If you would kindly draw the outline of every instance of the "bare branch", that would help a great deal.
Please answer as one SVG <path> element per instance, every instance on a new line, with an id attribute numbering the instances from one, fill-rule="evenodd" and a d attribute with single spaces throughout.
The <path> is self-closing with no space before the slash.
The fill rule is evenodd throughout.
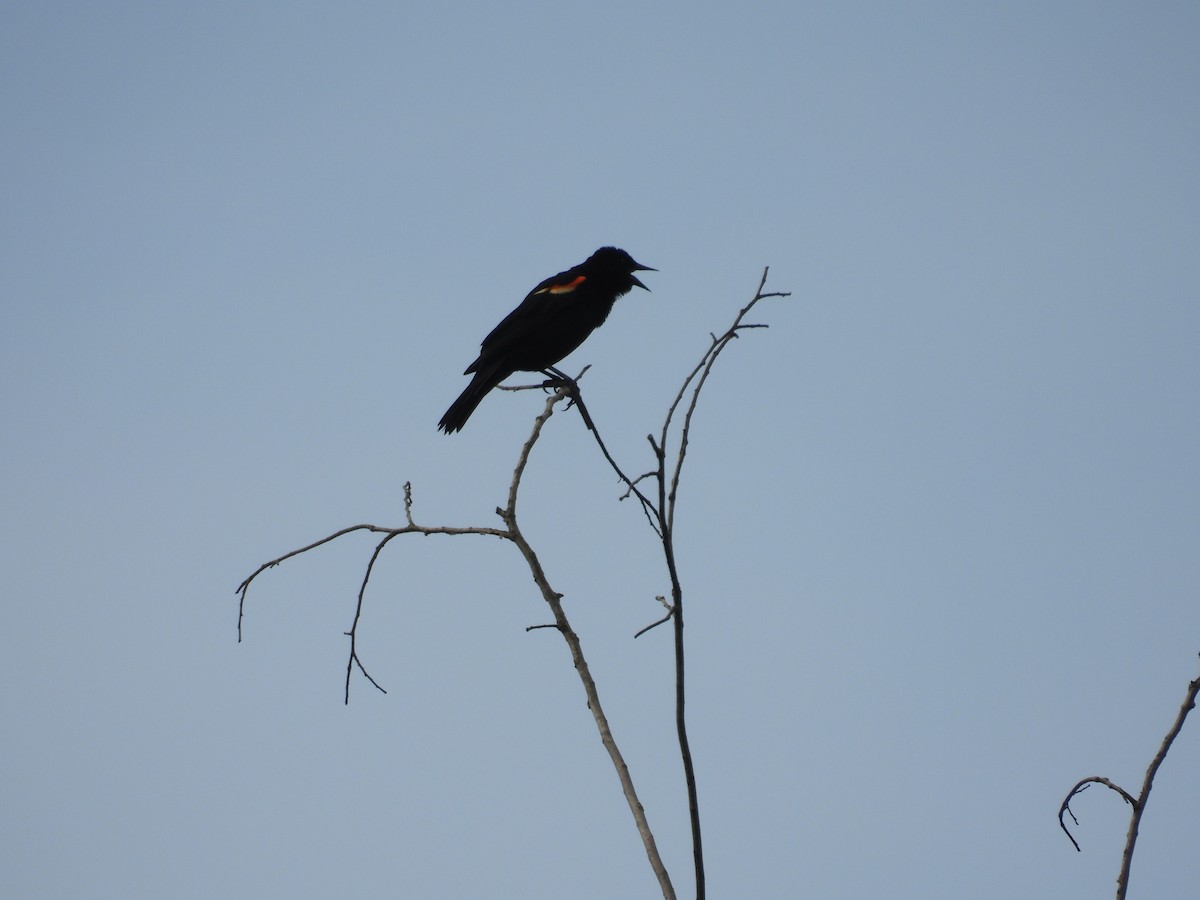
<path id="1" fill-rule="evenodd" d="M 634 635 L 635 639 L 670 620 L 673 616 L 675 610 L 671 609 L 668 613 L 661 618 L 637 631 Z"/>
<path id="2" fill-rule="evenodd" d="M 263 564 L 241 583 L 236 590 L 240 597 L 238 623 L 238 643 L 242 640 L 242 630 L 244 606 L 246 593 L 251 583 L 263 572 L 280 564 L 289 559 L 314 549 L 347 534 L 360 530 L 374 531 L 385 531 L 389 529 L 382 529 L 370 524 L 361 524 L 345 528 L 305 546 L 291 551 L 275 559 Z"/>
<path id="3" fill-rule="evenodd" d="M 1081 852 L 1081 848 L 1067 827 L 1064 820 L 1064 815 L 1070 815 L 1074 823 L 1078 826 L 1078 821 L 1070 807 L 1070 801 L 1076 796 L 1086 790 L 1094 783 L 1103 785 L 1118 793 L 1132 807 L 1136 808 L 1139 802 L 1127 792 L 1107 778 L 1096 776 L 1081 779 L 1072 789 L 1060 806 L 1059 817 L 1060 826 L 1074 845 L 1077 851 Z"/>
<path id="4" fill-rule="evenodd" d="M 543 598 L 550 608 L 554 619 L 553 626 L 536 626 L 532 628 L 556 627 L 568 645 L 574 666 L 581 681 L 602 741 L 616 772 L 645 848 L 646 853 L 666 900 L 674 900 L 676 895 L 666 868 L 657 850 L 656 843 L 625 762 L 611 731 L 578 636 L 572 629 L 562 605 L 562 595 L 552 588 L 537 555 L 520 530 L 516 515 L 517 489 L 531 452 L 546 422 L 553 413 L 553 407 L 568 391 L 561 386 L 547 402 L 542 414 L 536 418 L 531 434 L 522 449 L 510 488 L 508 506 L 498 512 L 507 527 L 507 538 L 516 544 L 526 561 Z"/>
<path id="5" fill-rule="evenodd" d="M 747 323 L 743 320 L 758 302 L 769 297 L 790 297 L 788 292 L 763 292 L 769 269 L 765 268 L 754 296 L 739 312 L 731 326 L 721 335 L 710 333 L 711 342 L 699 361 L 686 377 L 667 411 L 657 442 L 653 434 L 646 435 L 655 459 L 655 469 L 632 480 L 612 458 L 576 391 L 576 399 L 587 426 L 593 433 L 604 457 L 627 486 L 626 497 L 631 493 L 637 496 L 651 527 L 660 541 L 671 584 L 671 603 L 660 597 L 668 611 L 667 615 L 636 633 L 635 638 L 668 621 L 673 621 L 676 677 L 676 726 L 689 802 L 697 900 L 705 900 L 705 876 L 697 790 L 685 719 L 685 683 L 683 594 L 676 565 L 673 532 L 675 505 L 684 460 L 686 456 L 691 425 L 701 391 L 720 353 L 742 330 L 767 328 L 763 323 Z M 678 429 L 679 447 L 675 455 L 670 480 L 667 475 L 667 449 L 672 426 L 686 397 L 687 403 L 682 423 Z M 657 501 L 651 501 L 637 486 L 643 479 L 654 477 L 657 483 Z"/>
<path id="6" fill-rule="evenodd" d="M 362 524 L 341 529 L 323 538 L 289 552 L 260 566 L 238 586 L 239 603 L 238 610 L 238 642 L 242 641 L 244 615 L 248 589 L 253 581 L 264 572 L 292 558 L 315 549 L 353 532 L 362 531 L 384 535 L 383 539 L 377 544 L 368 564 L 358 594 L 356 610 L 351 630 L 345 633 L 351 638 L 345 686 L 345 703 L 349 702 L 350 677 L 355 666 L 380 692 L 387 692 L 367 671 L 357 653 L 357 628 L 362 613 L 366 588 L 376 561 L 384 546 L 393 539 L 404 534 L 443 535 L 473 534 L 509 538 L 507 530 L 481 526 L 464 527 L 422 526 L 413 523 L 411 508 L 411 484 L 405 483 L 405 514 L 409 524 L 400 528 L 387 528 L 371 524 Z"/>
<path id="7" fill-rule="evenodd" d="M 657 595 L 655 598 L 667 611 L 666 615 L 647 626 L 644 627 L 634 634 L 635 639 L 641 636 L 649 631 L 670 620 L 674 612 L 673 608 L 663 595 Z"/>
<path id="8" fill-rule="evenodd" d="M 625 473 L 611 455 L 587 409 L 577 385 L 575 384 L 574 401 L 589 431 L 591 431 L 604 457 L 619 478 L 626 486 L 626 491 L 620 499 L 633 495 L 638 499 L 648 524 L 655 533 L 661 537 L 657 521 L 660 517 L 657 507 L 637 486 L 639 482 L 657 473 L 644 473 L 633 480 Z"/>
<path id="9" fill-rule="evenodd" d="M 1200 677 L 1189 683 L 1187 692 L 1171 728 L 1164 738 L 1155 757 L 1147 768 L 1140 795 L 1136 798 L 1106 778 L 1094 776 L 1083 779 L 1074 786 L 1060 807 L 1059 816 L 1060 825 L 1077 850 L 1082 850 L 1064 823 L 1064 815 L 1070 815 L 1077 826 L 1078 821 L 1069 806 L 1071 799 L 1094 783 L 1102 784 L 1120 795 L 1132 808 L 1130 823 L 1123 852 L 1121 869 L 1117 880 L 1118 888 L 1116 896 L 1117 900 L 1126 900 L 1132 859 L 1136 845 L 1141 820 L 1157 773 L 1191 710 L 1195 707 L 1197 696 L 1200 692 Z"/>
<path id="10" fill-rule="evenodd" d="M 350 631 L 346 633 L 350 640 L 350 653 L 346 673 L 344 695 L 344 704 L 349 705 L 350 685 L 353 668 L 355 664 L 370 683 L 383 693 L 388 693 L 365 669 L 357 652 L 357 631 L 362 612 L 366 589 L 376 562 L 382 550 L 398 534 L 390 532 L 377 545 L 367 565 L 358 595 L 355 613 Z M 405 499 L 406 515 L 411 524 L 411 486 L 406 482 Z"/>
<path id="11" fill-rule="evenodd" d="M 687 451 L 692 420 L 703 388 L 718 357 L 729 343 L 736 338 L 741 330 L 751 328 L 767 328 L 766 324 L 744 324 L 743 319 L 763 299 L 790 296 L 790 292 L 763 292 L 770 267 L 765 267 L 754 297 L 739 311 L 734 321 L 724 334 L 713 338 L 711 345 L 686 379 L 669 411 L 661 431 L 660 446 L 666 448 L 668 431 L 674 416 L 689 386 L 695 380 L 679 437 L 680 444 L 670 482 L 665 508 L 665 527 L 669 530 L 673 527 L 676 499 L 682 470 Z"/>
<path id="12" fill-rule="evenodd" d="M 551 588 L 535 552 L 519 529 L 516 512 L 520 484 L 531 454 L 545 424 L 553 414 L 555 404 L 565 397 L 578 396 L 578 390 L 572 380 L 563 376 L 565 383 L 554 383 L 555 391 L 546 401 L 542 414 L 536 418 L 530 436 L 522 446 L 509 487 L 506 506 L 496 510 L 506 527 L 502 529 L 487 527 L 458 528 L 416 525 L 412 515 L 412 490 L 410 482 L 404 485 L 405 527 L 387 528 L 366 524 L 349 527 L 283 555 L 261 566 L 239 585 L 239 642 L 248 587 L 261 573 L 287 560 L 356 531 L 366 531 L 384 535 L 375 547 L 360 584 L 353 623 L 347 634 L 351 640 L 345 680 L 345 701 L 348 705 L 351 676 L 356 667 L 371 684 L 385 693 L 384 689 L 366 670 L 358 654 L 357 637 L 367 588 L 376 563 L 387 544 L 395 538 L 407 534 L 473 534 L 499 537 L 513 542 L 529 564 L 534 580 L 552 611 L 554 622 L 547 625 L 529 626 L 528 631 L 554 627 L 563 635 L 584 688 L 589 707 L 618 776 L 653 870 L 660 884 L 665 900 L 673 900 L 676 896 L 667 871 L 658 853 L 655 841 L 625 762 L 612 734 L 578 638 L 569 623 L 562 606 L 562 596 Z"/>
<path id="13" fill-rule="evenodd" d="M 660 527 L 665 560 L 672 585 L 672 612 L 676 666 L 676 716 L 677 734 L 689 800 L 689 809 L 692 831 L 697 900 L 705 900 L 705 876 L 697 788 L 685 717 L 685 662 L 683 593 L 677 569 L 673 539 L 676 501 L 683 464 L 686 456 L 693 417 L 703 387 L 719 355 L 744 327 L 743 320 L 759 301 L 767 297 L 790 297 L 788 292 L 763 293 L 769 269 L 765 267 L 754 297 L 740 310 L 733 323 L 723 335 L 716 337 L 697 365 L 686 378 L 664 421 L 656 448 L 659 464 L 659 489 Z M 665 458 L 671 423 L 690 385 L 691 395 L 679 434 L 679 445 L 669 483 L 667 483 Z"/>
<path id="14" fill-rule="evenodd" d="M 512 541 L 516 519 L 516 505 L 519 487 L 533 447 L 540 436 L 544 424 L 553 414 L 554 405 L 569 393 L 565 387 L 559 386 L 553 395 L 547 398 L 542 414 L 536 417 L 532 431 L 522 448 L 510 484 L 507 506 L 502 510 L 496 510 L 507 526 L 505 536 Z"/>

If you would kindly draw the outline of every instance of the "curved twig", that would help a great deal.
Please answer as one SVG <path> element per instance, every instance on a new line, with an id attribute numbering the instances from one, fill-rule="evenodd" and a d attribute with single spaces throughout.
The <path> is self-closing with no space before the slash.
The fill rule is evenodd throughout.
<path id="1" fill-rule="evenodd" d="M 1138 801 L 1122 788 L 1107 778 L 1096 776 L 1080 779 L 1061 804 L 1058 817 L 1060 826 L 1074 845 L 1076 850 L 1081 852 L 1081 848 L 1065 824 L 1064 816 L 1069 815 L 1077 826 L 1078 820 L 1070 808 L 1070 801 L 1076 796 L 1089 788 L 1093 783 L 1100 784 L 1109 788 L 1120 795 L 1130 806 L 1136 809 L 1138 805 Z"/>

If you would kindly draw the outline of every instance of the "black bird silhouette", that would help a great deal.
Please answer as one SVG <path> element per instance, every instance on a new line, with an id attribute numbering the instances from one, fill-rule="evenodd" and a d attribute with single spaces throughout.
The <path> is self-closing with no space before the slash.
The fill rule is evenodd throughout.
<path id="1" fill-rule="evenodd" d="M 625 250 L 603 246 L 584 262 L 541 282 L 525 298 L 483 341 L 478 357 L 463 374 L 475 373 L 473 379 L 440 420 L 438 428 L 448 434 L 461 430 L 484 396 L 502 381 L 517 371 L 541 372 L 555 379 L 564 377 L 553 366 L 576 349 L 607 318 L 617 298 L 627 293 L 635 286 L 650 290 L 632 273 L 657 270 L 638 264 Z"/>

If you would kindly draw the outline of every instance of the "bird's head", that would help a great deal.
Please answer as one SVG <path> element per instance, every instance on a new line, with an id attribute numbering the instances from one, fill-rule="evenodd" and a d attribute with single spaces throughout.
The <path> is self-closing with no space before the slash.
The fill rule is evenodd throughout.
<path id="1" fill-rule="evenodd" d="M 625 250 L 615 247 L 607 246 L 599 249 L 588 259 L 585 265 L 593 267 L 607 278 L 626 281 L 631 286 L 641 287 L 645 290 L 650 291 L 633 273 L 639 271 L 658 271 L 653 268 L 639 264 Z"/>

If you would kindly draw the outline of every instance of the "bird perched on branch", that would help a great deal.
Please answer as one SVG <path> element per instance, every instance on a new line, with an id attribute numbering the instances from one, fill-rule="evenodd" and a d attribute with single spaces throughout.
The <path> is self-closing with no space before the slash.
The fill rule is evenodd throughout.
<path id="1" fill-rule="evenodd" d="M 439 421 L 438 428 L 448 434 L 461 430 L 484 396 L 502 381 L 517 371 L 541 372 L 556 380 L 565 377 L 553 367 L 582 343 L 608 316 L 617 298 L 627 293 L 635 286 L 650 290 L 632 273 L 657 270 L 638 264 L 626 251 L 613 247 L 602 247 L 585 261 L 538 284 L 512 312 L 483 340 L 478 358 L 463 373 L 474 374 L 472 381 Z"/>

